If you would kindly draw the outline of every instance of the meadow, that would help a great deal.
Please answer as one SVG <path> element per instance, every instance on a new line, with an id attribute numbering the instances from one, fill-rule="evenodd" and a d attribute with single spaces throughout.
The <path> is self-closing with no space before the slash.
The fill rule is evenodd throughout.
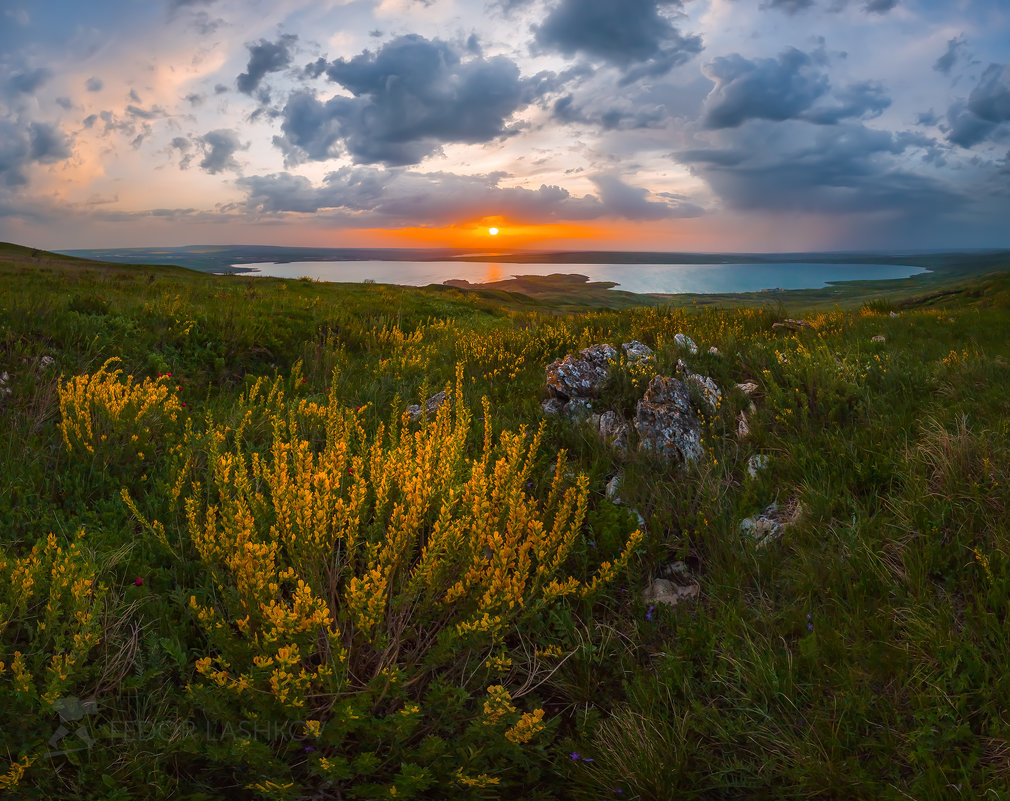
<path id="1" fill-rule="evenodd" d="M 4 246 L 0 252 L 0 753 L 0 794 L 27 799 L 371 799 L 1010 798 L 1010 554 L 1006 535 L 1010 496 L 1006 387 L 1010 384 L 1010 276 L 1003 272 L 951 278 L 939 289 L 904 281 L 878 291 L 866 286 L 843 307 L 782 293 L 773 300 L 606 308 L 514 294 L 208 275 L 170 267 L 107 265 Z M 604 393 L 603 403 L 630 418 L 652 374 L 674 375 L 679 358 L 723 388 L 722 404 L 704 413 L 704 458 L 686 466 L 608 448 L 585 423 L 542 415 L 545 364 L 590 345 L 634 340 L 655 350 L 655 369 L 619 362 Z M 671 606 L 643 601 L 642 590 L 672 562 L 682 562 L 702 587 L 696 599 Z M 774 500 L 803 510 L 778 541 L 758 549 L 739 526 Z M 415 422 L 404 411 L 444 388 L 451 401 Z M 736 418 L 754 400 L 749 436 L 739 437 Z M 785 317 L 807 319 L 809 330 L 773 329 Z M 694 357 L 675 344 L 679 332 L 699 343 Z M 608 500 L 606 486 L 618 474 L 622 504 Z M 768 466 L 751 477 L 747 461 L 760 454 Z"/>

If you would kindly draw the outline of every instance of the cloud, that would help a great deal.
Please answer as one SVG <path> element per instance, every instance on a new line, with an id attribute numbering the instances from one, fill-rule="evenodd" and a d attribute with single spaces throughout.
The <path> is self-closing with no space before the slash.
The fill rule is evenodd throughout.
<path id="1" fill-rule="evenodd" d="M 7 84 L 8 88 L 12 93 L 29 94 L 33 94 L 52 77 L 52 71 L 45 67 L 40 67 L 35 69 L 15 73 L 8 79 Z"/>
<path id="2" fill-rule="evenodd" d="M 967 99 L 955 101 L 948 110 L 947 116 L 949 128 L 947 135 L 949 141 L 963 148 L 969 148 L 995 135 L 1010 119 L 1010 62 L 1002 65 L 993 63 L 988 66 Z"/>
<path id="3" fill-rule="evenodd" d="M 366 51 L 348 61 L 339 58 L 324 69 L 328 79 L 346 88 L 353 96 L 336 96 L 323 103 L 307 90 L 291 94 L 283 111 L 282 136 L 274 139 L 291 161 L 330 159 L 343 149 L 358 163 L 381 163 L 392 166 L 413 164 L 438 151 L 442 143 L 484 143 L 511 133 L 506 121 L 516 111 L 530 102 L 534 93 L 529 82 L 524 82 L 515 63 L 502 55 L 488 59 L 472 54 L 465 59 L 450 43 L 409 34 L 389 41 L 376 52 Z"/>
<path id="4" fill-rule="evenodd" d="M 793 48 L 787 48 L 775 58 L 749 60 L 737 54 L 717 58 L 705 66 L 704 73 L 716 83 L 705 102 L 704 126 L 709 129 L 735 128 L 750 120 L 761 119 L 775 121 L 798 119 L 821 125 L 833 125 L 847 118 L 876 117 L 892 102 L 879 82 L 867 81 L 852 84 L 838 91 L 824 105 L 815 105 L 823 98 L 827 98 L 831 88 L 821 53 L 808 54 Z"/>
<path id="5" fill-rule="evenodd" d="M 88 92 L 100 92 L 104 85 L 103 81 L 99 77 L 91 76 L 85 83 L 85 87 Z"/>
<path id="6" fill-rule="evenodd" d="M 897 0 L 868 0 L 863 7 L 865 11 L 869 13 L 884 14 L 893 9 L 897 4 Z"/>
<path id="7" fill-rule="evenodd" d="M 646 190 L 629 186 L 613 175 L 599 176 L 594 179 L 600 195 L 574 196 L 558 185 L 542 185 L 537 189 L 500 186 L 505 174 L 500 172 L 468 176 L 442 172 L 424 173 L 407 170 L 385 170 L 373 167 L 347 167 L 328 174 L 321 185 L 315 186 L 306 177 L 285 173 L 241 178 L 236 182 L 247 194 L 246 209 L 252 213 L 273 215 L 291 212 L 312 214 L 325 211 L 342 215 L 352 224 L 367 218 L 369 225 L 446 225 L 492 216 L 500 216 L 514 222 L 542 222 L 590 220 L 611 217 L 640 220 L 651 220 L 700 214 L 700 208 L 675 197 L 649 201 Z"/>
<path id="8" fill-rule="evenodd" d="M 623 83 L 629 83 L 642 77 L 657 77 L 687 61 L 702 50 L 702 39 L 696 35 L 684 36 L 660 11 L 661 5 L 680 9 L 680 0 L 624 0 L 618 3 L 613 0 L 561 0 L 534 31 L 537 44 L 545 49 L 556 50 L 567 56 L 579 54 L 603 61 L 626 71 Z"/>
<path id="9" fill-rule="evenodd" d="M 948 40 L 947 47 L 947 51 L 933 64 L 933 69 L 944 74 L 949 74 L 956 63 L 962 56 L 966 55 L 967 43 L 963 35 Z"/>
<path id="10" fill-rule="evenodd" d="M 764 8 L 773 8 L 784 12 L 791 15 L 804 10 L 813 5 L 813 0 L 769 0 L 761 5 Z"/>
<path id="11" fill-rule="evenodd" d="M 255 91 L 266 74 L 282 70 L 290 65 L 293 55 L 292 50 L 298 38 L 295 34 L 284 34 L 275 42 L 261 40 L 255 44 L 247 45 L 250 54 L 250 58 L 245 72 L 239 75 L 237 79 L 237 86 L 240 92 L 251 95 Z"/>
<path id="12" fill-rule="evenodd" d="M 50 164 L 67 159 L 71 154 L 70 142 L 66 135 L 56 126 L 38 122 L 32 122 L 25 125 L 9 120 L 0 120 L 0 186 L 9 187 L 25 186 L 28 182 L 25 170 L 31 163 Z"/>
<path id="13" fill-rule="evenodd" d="M 677 160 L 690 166 L 693 172 L 703 178 L 730 208 L 747 211 L 847 214 L 886 212 L 905 215 L 950 213 L 964 205 L 965 197 L 936 180 L 903 168 L 901 157 L 913 148 L 932 148 L 936 140 L 921 135 L 874 130 L 858 124 L 848 123 L 828 129 L 815 129 L 814 136 L 805 136 L 803 129 L 792 130 L 793 137 L 785 138 L 767 123 L 734 135 L 736 146 L 720 149 L 682 151 L 676 155 Z"/>
<path id="14" fill-rule="evenodd" d="M 228 129 L 217 129 L 199 137 L 197 141 L 204 151 L 204 158 L 200 161 L 199 166 L 210 174 L 216 174 L 229 170 L 240 170 L 240 165 L 234 157 L 236 151 L 248 148 L 248 145 L 242 145 L 236 132 Z M 174 139 L 172 145 L 178 147 Z M 179 147 L 180 151 L 186 148 Z"/>
<path id="15" fill-rule="evenodd" d="M 711 129 L 738 127 L 749 119 L 763 119 L 779 121 L 797 117 L 812 107 L 815 102 L 829 91 L 830 85 L 827 75 L 815 63 L 811 56 L 793 48 L 788 48 L 775 58 L 767 58 L 751 61 L 738 54 L 717 58 L 705 66 L 704 73 L 716 84 L 706 101 L 704 126 Z"/>

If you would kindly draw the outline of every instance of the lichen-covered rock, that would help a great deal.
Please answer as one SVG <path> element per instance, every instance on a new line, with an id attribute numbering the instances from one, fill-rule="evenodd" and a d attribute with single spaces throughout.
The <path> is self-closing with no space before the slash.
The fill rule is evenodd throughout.
<path id="1" fill-rule="evenodd" d="M 738 438 L 745 438 L 750 435 L 751 431 L 748 419 L 744 411 L 741 411 L 737 418 L 737 434 Z"/>
<path id="2" fill-rule="evenodd" d="M 609 344 L 599 344 L 582 350 L 578 357 L 569 354 L 546 367 L 546 382 L 550 396 L 567 400 L 578 397 L 587 398 L 598 397 L 610 374 L 610 364 L 618 359 L 617 351 Z"/>
<path id="3" fill-rule="evenodd" d="M 749 396 L 758 390 L 758 384 L 754 382 L 745 382 L 736 384 L 737 388 Z"/>
<path id="4" fill-rule="evenodd" d="M 423 406 L 416 404 L 409 406 L 406 411 L 412 421 L 416 421 L 425 416 L 432 418 L 447 399 L 447 393 L 443 390 L 429 398 Z"/>
<path id="5" fill-rule="evenodd" d="M 629 425 L 620 415 L 613 411 L 607 411 L 602 414 L 595 414 L 590 417 L 590 423 L 604 442 L 614 449 L 622 452 L 627 450 L 630 431 Z"/>
<path id="6" fill-rule="evenodd" d="M 676 606 L 683 601 L 695 600 L 700 592 L 700 584 L 694 580 L 682 584 L 669 579 L 656 578 L 644 589 L 642 597 L 644 602 L 651 604 L 661 603 L 671 606 Z"/>
<path id="7" fill-rule="evenodd" d="M 636 340 L 621 345 L 624 351 L 628 362 L 633 363 L 648 361 L 654 359 L 654 354 L 651 348 Z"/>
<path id="8" fill-rule="evenodd" d="M 541 406 L 542 410 L 545 415 L 558 415 L 563 413 L 566 405 L 565 401 L 559 398 L 549 398 L 541 401 Z"/>
<path id="9" fill-rule="evenodd" d="M 696 344 L 693 340 L 682 333 L 677 333 L 674 338 L 675 343 L 679 346 L 687 349 L 690 354 L 694 355 L 698 353 L 698 348 Z"/>
<path id="10" fill-rule="evenodd" d="M 711 346 L 708 351 L 710 354 L 716 356 L 720 356 L 721 354 L 717 347 L 715 346 Z"/>
<path id="11" fill-rule="evenodd" d="M 691 405 L 686 386 L 677 379 L 657 375 L 651 382 L 642 400 L 638 403 L 635 424 L 640 439 L 639 450 L 654 452 L 666 458 L 687 462 L 698 459 L 703 453 L 701 442 L 701 425 Z"/>
<path id="12" fill-rule="evenodd" d="M 623 476 L 619 473 L 608 481 L 605 492 L 606 498 L 615 504 L 621 504 L 621 499 L 618 493 Z"/>
<path id="13" fill-rule="evenodd" d="M 882 335 L 876 335 L 871 338 L 871 342 L 876 342 L 883 343 L 886 341 L 885 337 Z"/>
<path id="14" fill-rule="evenodd" d="M 768 465 L 768 455 L 753 455 L 748 459 L 747 468 L 747 473 L 751 478 L 755 478 L 760 471 L 766 469 Z"/>
<path id="15" fill-rule="evenodd" d="M 773 323 L 772 328 L 776 330 L 786 329 L 784 330 L 800 331 L 806 329 L 811 330 L 814 328 L 807 320 L 787 318 L 780 322 Z"/>
<path id="16" fill-rule="evenodd" d="M 762 548 L 780 538 L 785 528 L 791 525 L 798 519 L 802 512 L 802 507 L 796 499 L 792 499 L 781 509 L 777 503 L 772 503 L 759 514 L 745 519 L 740 523 L 740 530 L 754 541 L 756 547 Z"/>
<path id="17" fill-rule="evenodd" d="M 706 403 L 713 411 L 718 409 L 722 399 L 722 393 L 718 386 L 711 377 L 691 373 L 686 376 L 686 380 L 695 384 L 701 389 L 703 397 Z"/>

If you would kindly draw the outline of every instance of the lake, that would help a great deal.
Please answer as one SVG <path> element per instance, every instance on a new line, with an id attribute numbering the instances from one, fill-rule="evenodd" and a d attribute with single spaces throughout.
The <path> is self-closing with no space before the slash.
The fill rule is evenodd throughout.
<path id="1" fill-rule="evenodd" d="M 586 275 L 591 281 L 609 281 L 617 283 L 619 289 L 637 293 L 730 293 L 751 292 L 769 289 L 808 289 L 825 287 L 829 282 L 904 278 L 926 271 L 921 267 L 867 264 L 786 263 L 744 264 L 566 264 L 552 263 L 530 264 L 448 261 L 311 261 L 307 262 L 237 264 L 233 266 L 245 274 L 289 278 L 307 277 L 328 282 L 373 282 L 417 286 L 438 284 L 451 279 L 464 279 L 474 283 L 484 283 L 510 279 L 516 275 L 546 275 L 557 273 Z"/>

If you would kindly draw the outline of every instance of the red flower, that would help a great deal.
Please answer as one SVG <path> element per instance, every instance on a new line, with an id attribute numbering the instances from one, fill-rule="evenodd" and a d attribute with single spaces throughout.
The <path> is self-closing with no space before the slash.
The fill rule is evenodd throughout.
<path id="1" fill-rule="evenodd" d="M 143 584 L 143 580 L 141 577 L 137 577 L 134 582 L 136 586 L 142 586 Z"/>

